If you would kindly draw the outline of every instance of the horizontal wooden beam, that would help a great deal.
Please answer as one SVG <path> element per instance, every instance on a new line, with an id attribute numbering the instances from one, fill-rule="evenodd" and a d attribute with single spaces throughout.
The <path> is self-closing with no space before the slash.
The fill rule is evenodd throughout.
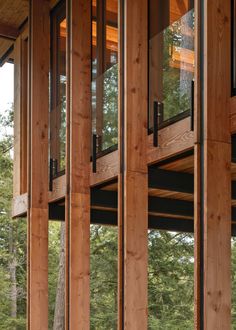
<path id="1" fill-rule="evenodd" d="M 194 186 L 193 174 L 166 170 L 154 167 L 150 167 L 148 173 L 148 185 L 149 189 L 162 189 L 162 190 L 178 192 L 193 194 Z M 151 196 L 149 196 L 149 211 L 151 212 L 168 213 L 185 216 L 192 216 L 193 212 L 193 207 L 191 202 Z M 91 205 L 94 207 L 98 206 L 110 208 L 117 208 L 117 191 L 109 191 L 92 188 L 91 193 Z M 12 205 L 12 217 L 24 216 L 27 213 L 28 197 L 27 193 L 14 197 Z M 57 201 L 65 199 L 62 190 L 63 185 L 62 181 L 64 177 L 58 177 L 57 198 L 49 191 L 49 199 L 50 205 Z M 232 199 L 236 201 L 236 181 L 232 181 Z M 236 212 L 234 207 L 232 219 L 236 221 Z"/>
<path id="2" fill-rule="evenodd" d="M 163 128 L 159 130 L 159 139 L 158 137 L 159 144 L 159 148 L 153 147 L 153 134 L 150 134 L 148 137 L 147 161 L 149 165 L 153 164 L 168 158 L 182 153 L 193 148 L 194 144 L 194 138 L 193 133 L 191 130 L 191 121 L 190 116 L 186 118 L 181 120 L 173 124 Z"/>
<path id="3" fill-rule="evenodd" d="M 16 40 L 16 39 L 19 35 L 19 31 L 16 27 L 1 23 L 0 24 L 0 38 L 2 38 L 12 40 Z"/>

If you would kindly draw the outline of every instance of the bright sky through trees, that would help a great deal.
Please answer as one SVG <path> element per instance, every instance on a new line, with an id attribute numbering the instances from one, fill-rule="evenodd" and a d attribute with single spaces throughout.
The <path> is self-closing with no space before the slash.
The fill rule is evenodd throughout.
<path id="1" fill-rule="evenodd" d="M 9 63 L 7 63 L 1 67 L 0 68 L 0 114 L 4 114 L 5 111 L 11 108 L 12 105 L 14 100 L 14 65 Z M 0 127 L 0 137 L 7 133 L 9 133 L 9 127 L 7 131 L 2 127 Z"/>
<path id="2" fill-rule="evenodd" d="M 11 63 L 7 63 L 1 67 L 0 68 L 0 110 L 1 114 L 3 112 L 10 107 L 13 101 L 14 94 L 13 90 L 14 90 L 13 82 L 14 76 L 13 78 L 14 71 L 14 67 Z"/>

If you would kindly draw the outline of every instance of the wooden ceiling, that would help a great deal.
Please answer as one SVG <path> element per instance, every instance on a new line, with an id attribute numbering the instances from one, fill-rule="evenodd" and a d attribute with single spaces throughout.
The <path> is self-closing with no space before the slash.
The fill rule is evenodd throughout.
<path id="1" fill-rule="evenodd" d="M 29 7 L 29 0 L 5 0 L 0 2 L 0 62 L 1 64 L 1 59 L 13 44 L 16 37 L 19 32 L 19 29 L 26 19 L 27 19 Z"/>
<path id="2" fill-rule="evenodd" d="M 15 39 L 19 33 L 23 23 L 27 20 L 29 9 L 29 0 L 0 0 L 0 66 L 2 61 L 5 55 L 13 44 Z M 50 0 L 50 7 L 53 8 L 60 0 Z"/>

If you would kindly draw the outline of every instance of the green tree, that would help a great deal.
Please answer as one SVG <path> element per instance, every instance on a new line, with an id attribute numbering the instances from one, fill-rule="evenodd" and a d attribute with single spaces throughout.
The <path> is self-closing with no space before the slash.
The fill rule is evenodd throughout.
<path id="1" fill-rule="evenodd" d="M 0 300 L 1 304 L 0 313 L 0 319 L 1 329 L 25 329 L 26 297 L 26 275 L 26 223 L 24 219 L 11 219 L 12 187 L 12 178 L 13 162 L 11 153 L 12 149 L 12 135 L 10 134 L 2 137 L 0 141 L 0 225 Z M 0 117 L 0 126 L 12 126 L 12 110 L 5 115 Z"/>
<path id="2" fill-rule="evenodd" d="M 91 330 L 116 329 L 117 319 L 117 252 L 118 254 L 117 245 L 117 227 L 111 227 L 91 225 L 91 269 L 90 273 L 91 275 L 91 323 L 90 328 Z"/>

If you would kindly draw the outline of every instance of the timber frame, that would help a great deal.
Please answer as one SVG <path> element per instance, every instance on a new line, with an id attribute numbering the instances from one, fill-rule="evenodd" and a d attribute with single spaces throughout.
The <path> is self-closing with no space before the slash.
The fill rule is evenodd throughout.
<path id="1" fill-rule="evenodd" d="M 96 157 L 96 135 L 95 140 L 95 153 L 91 159 L 92 131 L 91 80 L 92 34 L 94 14 L 91 10 L 93 0 L 65 0 L 66 22 L 66 55 L 65 70 L 67 78 L 66 91 L 66 132 L 64 173 L 51 177 L 48 151 L 50 142 L 48 131 L 49 126 L 50 14 L 60 1 L 31 0 L 23 21 L 16 27 L 0 23 L 0 37 L 3 41 L 0 45 L 0 63 L 14 58 L 15 71 L 14 130 L 14 184 L 12 214 L 14 218 L 27 216 L 28 230 L 28 329 L 48 329 L 48 220 L 54 219 L 66 222 L 66 284 L 65 329 L 89 329 L 90 311 L 90 242 L 90 224 L 113 225 L 118 227 L 118 329 L 148 329 L 147 271 L 148 265 L 148 228 L 194 233 L 194 329 L 231 329 L 231 236 L 236 236 L 236 96 L 231 96 L 231 0 L 194 0 L 195 19 L 194 58 L 194 101 L 191 115 L 187 114 L 153 132 L 149 130 L 148 103 L 149 87 L 148 0 L 120 0 L 118 11 L 118 87 L 118 130 L 116 147 Z"/>

